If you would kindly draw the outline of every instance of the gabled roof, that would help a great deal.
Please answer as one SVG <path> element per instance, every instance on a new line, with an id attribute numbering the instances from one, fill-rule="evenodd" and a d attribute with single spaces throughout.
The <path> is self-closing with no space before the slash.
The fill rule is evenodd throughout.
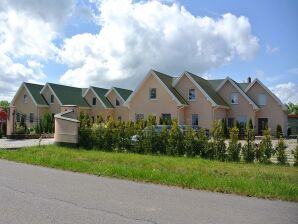
<path id="1" fill-rule="evenodd" d="M 84 90 L 85 89 L 80 88 L 62 85 L 51 83 L 47 83 L 40 92 L 41 93 L 43 92 L 46 86 L 48 86 L 56 97 L 57 97 L 58 101 L 61 105 L 76 105 L 80 107 L 90 107 L 89 105 L 83 97 L 82 94 Z"/>
<path id="2" fill-rule="evenodd" d="M 90 88 L 93 90 L 97 98 L 98 98 L 105 108 L 113 108 L 113 106 L 108 99 L 107 99 L 105 95 L 106 95 L 106 93 L 110 90 L 102 88 L 94 87 L 91 86 Z"/>
<path id="3" fill-rule="evenodd" d="M 150 70 L 147 74 L 145 78 L 143 80 L 138 86 L 127 99 L 125 102 L 125 105 L 129 105 L 128 104 L 134 96 L 139 90 L 147 80 L 149 77 L 153 75 L 160 83 L 173 98 L 179 106 L 188 105 L 187 101 L 179 94 L 175 88 L 173 88 L 172 84 L 175 78 L 165 74 L 152 70 Z"/>
<path id="4" fill-rule="evenodd" d="M 218 86 L 217 86 L 216 90 L 217 92 L 223 87 L 226 82 L 230 82 L 238 91 L 249 103 L 250 104 L 251 104 L 254 110 L 258 110 L 260 109 L 250 97 L 246 94 L 242 88 L 244 87 L 244 84 L 241 84 L 241 85 L 237 83 L 237 82 L 232 79 L 228 77 L 227 78 L 223 80 L 221 84 Z"/>
<path id="5" fill-rule="evenodd" d="M 13 105 L 16 99 L 20 92 L 21 92 L 22 88 L 25 88 L 29 94 L 32 99 L 32 100 L 36 106 L 43 107 L 47 107 L 48 105 L 46 101 L 40 93 L 40 92 L 43 87 L 43 85 L 36 84 L 30 83 L 26 83 L 24 81 L 18 90 L 11 103 Z"/>
<path id="6" fill-rule="evenodd" d="M 113 87 L 118 93 L 124 101 L 126 101 L 132 93 L 134 91 L 127 89 L 120 88 L 116 87 Z"/>
<path id="7" fill-rule="evenodd" d="M 214 105 L 212 106 L 218 106 L 229 107 L 227 103 L 225 101 L 214 89 L 212 85 L 209 81 L 194 74 L 189 72 L 185 72 L 190 75 L 190 76 L 202 89 L 209 97 L 210 98 Z M 214 85 L 217 83 L 213 82 L 213 86 Z"/>
<path id="8" fill-rule="evenodd" d="M 282 103 L 280 99 L 269 89 L 259 80 L 256 78 L 255 80 L 248 85 L 247 86 L 245 89 L 245 93 L 247 93 L 252 86 L 256 83 L 260 84 L 262 88 L 264 88 L 272 97 L 282 108 L 283 110 L 287 111 L 287 109 L 288 109 L 286 105 Z"/>
<path id="9" fill-rule="evenodd" d="M 189 104 L 187 102 L 178 92 L 173 86 L 172 84 L 173 82 L 176 78 L 154 70 L 152 70 L 157 76 L 164 84 L 169 91 L 173 94 L 180 103 L 180 104 L 185 105 Z"/>

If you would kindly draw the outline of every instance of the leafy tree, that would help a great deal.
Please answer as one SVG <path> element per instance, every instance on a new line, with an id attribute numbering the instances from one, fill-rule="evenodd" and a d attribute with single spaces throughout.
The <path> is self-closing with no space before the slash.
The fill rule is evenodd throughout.
<path id="1" fill-rule="evenodd" d="M 287 105 L 288 109 L 288 114 L 296 114 L 297 116 L 298 112 L 298 104 L 295 104 L 291 102 L 290 101 Z"/>
<path id="2" fill-rule="evenodd" d="M 213 150 L 214 158 L 218 160 L 224 161 L 226 158 L 226 147 L 224 133 L 222 124 L 221 120 L 214 120 L 213 123 L 211 131 L 213 139 L 212 138 L 211 148 L 209 149 Z"/>
<path id="3" fill-rule="evenodd" d="M 81 111 L 79 115 L 80 126 L 83 127 L 91 127 L 91 121 L 90 116 L 86 113 L 83 112 L 85 111 Z"/>
<path id="4" fill-rule="evenodd" d="M 168 146 L 168 140 L 169 134 L 166 128 L 167 127 L 163 127 L 163 128 L 159 136 L 159 140 L 158 142 L 159 144 L 157 146 L 157 153 L 164 154 L 166 154 L 167 151 L 166 150 Z"/>
<path id="5" fill-rule="evenodd" d="M 246 162 L 250 163 L 254 161 L 255 157 L 255 150 L 254 135 L 254 131 L 251 127 L 249 123 L 247 123 L 245 133 L 246 140 L 246 144 L 242 147 L 242 152 L 245 163 Z"/>
<path id="6" fill-rule="evenodd" d="M 147 119 L 147 125 L 156 125 L 156 116 L 150 115 L 149 115 Z"/>
<path id="7" fill-rule="evenodd" d="M 282 137 L 283 137 L 283 135 L 282 128 L 280 124 L 279 123 L 276 127 L 276 138 L 278 138 L 278 139 Z"/>
<path id="8" fill-rule="evenodd" d="M 104 121 L 102 113 L 99 113 L 96 118 L 96 122 L 94 123 L 99 124 L 105 123 L 104 122 Z"/>
<path id="9" fill-rule="evenodd" d="M 267 129 L 263 131 L 263 134 L 262 139 L 259 145 L 258 149 L 258 153 L 256 153 L 256 158 L 259 162 L 264 163 L 270 163 L 270 159 L 274 153 L 274 149 L 272 143 L 271 133 L 269 129 Z"/>
<path id="10" fill-rule="evenodd" d="M 187 127 L 184 135 L 184 142 L 185 154 L 188 156 L 195 156 L 196 154 L 194 150 L 195 146 L 195 134 L 194 130 L 190 127 Z"/>
<path id="11" fill-rule="evenodd" d="M 173 120 L 171 129 L 169 135 L 169 142 L 167 152 L 167 154 L 172 155 L 182 155 L 184 151 L 183 136 L 181 131 L 176 120 Z"/>
<path id="12" fill-rule="evenodd" d="M 199 155 L 203 158 L 209 158 L 209 159 L 213 158 L 213 154 L 209 152 L 208 137 L 206 135 L 206 131 L 203 127 L 202 129 L 200 129 L 197 135 L 197 139 L 194 150 L 195 155 Z"/>
<path id="13" fill-rule="evenodd" d="M 222 120 L 222 126 L 225 138 L 228 138 L 229 132 L 228 131 L 227 120 L 228 119 L 224 118 Z"/>
<path id="14" fill-rule="evenodd" d="M 230 138 L 229 143 L 229 145 L 227 149 L 228 155 L 228 159 L 231 161 L 240 161 L 240 155 L 241 147 L 241 143 L 238 143 L 238 141 L 239 129 L 236 127 L 232 127 L 234 128 L 230 128 L 229 133 Z"/>
<path id="15" fill-rule="evenodd" d="M 287 160 L 286 151 L 285 151 L 287 147 L 287 145 L 285 143 L 283 138 L 281 138 L 283 137 L 279 138 L 276 148 L 277 158 L 277 160 L 279 164 L 283 165 L 287 164 Z"/>
<path id="16" fill-rule="evenodd" d="M 0 103 L 0 107 L 2 107 L 6 112 L 8 110 L 9 106 L 9 102 L 5 100 L 1 100 Z"/>

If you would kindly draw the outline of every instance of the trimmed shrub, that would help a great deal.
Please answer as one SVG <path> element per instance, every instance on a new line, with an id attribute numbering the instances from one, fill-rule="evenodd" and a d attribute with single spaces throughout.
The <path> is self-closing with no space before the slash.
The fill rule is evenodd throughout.
<path id="1" fill-rule="evenodd" d="M 276 138 L 278 138 L 278 139 L 282 137 L 283 137 L 283 135 L 282 128 L 280 124 L 279 123 L 276 127 Z"/>
<path id="2" fill-rule="evenodd" d="M 264 129 L 262 139 L 259 145 L 258 150 L 256 153 L 256 159 L 261 163 L 270 163 L 270 159 L 274 153 L 275 150 L 274 149 L 272 143 L 271 133 L 269 129 L 265 130 Z"/>
<path id="3" fill-rule="evenodd" d="M 234 127 L 229 129 L 229 137 L 230 135 L 229 145 L 227 149 L 228 159 L 231 161 L 240 161 L 240 155 L 241 147 L 241 143 L 238 143 L 238 139 L 239 131 L 237 127 Z"/>
<path id="4" fill-rule="evenodd" d="M 221 120 L 214 120 L 213 123 L 211 131 L 213 139 L 212 137 L 211 145 L 210 143 L 209 145 L 210 149 L 208 149 L 212 151 L 211 155 L 212 154 L 213 154 L 215 159 L 223 161 L 226 159 L 226 149 L 225 138 Z"/>
<path id="5" fill-rule="evenodd" d="M 287 164 L 287 160 L 286 151 L 285 151 L 287 147 L 285 143 L 283 138 L 281 138 L 283 137 L 279 138 L 278 143 L 276 147 L 276 151 L 278 164 L 284 165 Z"/>
<path id="6" fill-rule="evenodd" d="M 199 155 L 203 158 L 209 158 L 209 152 L 208 137 L 206 135 L 206 130 L 202 128 L 203 129 L 200 129 L 197 135 L 197 142 L 196 140 L 194 149 L 195 155 Z"/>
<path id="7" fill-rule="evenodd" d="M 252 163 L 254 161 L 255 157 L 255 152 L 254 135 L 254 131 L 251 127 L 249 123 L 247 123 L 246 128 L 245 135 L 246 139 L 246 143 L 242 148 L 242 153 L 244 161 L 248 163 Z"/>
<path id="8" fill-rule="evenodd" d="M 185 152 L 183 153 L 187 156 L 191 157 L 196 155 L 196 153 L 194 149 L 195 147 L 195 134 L 194 130 L 190 127 L 187 127 L 185 132 L 184 135 L 184 146 Z"/>
<path id="9" fill-rule="evenodd" d="M 169 135 L 169 141 L 167 149 L 167 154 L 170 155 L 182 155 L 184 151 L 183 136 L 183 135 L 180 129 L 176 120 L 173 120 L 171 129 Z"/>

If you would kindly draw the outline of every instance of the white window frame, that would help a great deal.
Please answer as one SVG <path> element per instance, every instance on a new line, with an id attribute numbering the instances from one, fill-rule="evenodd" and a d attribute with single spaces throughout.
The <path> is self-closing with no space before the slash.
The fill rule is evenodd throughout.
<path id="1" fill-rule="evenodd" d="M 267 104 L 267 95 L 264 93 L 260 93 L 262 94 L 258 94 L 258 105 L 261 106 L 266 106 Z M 263 99 L 260 98 L 263 97 Z"/>
<path id="2" fill-rule="evenodd" d="M 195 101 L 196 99 L 196 92 L 195 88 L 189 88 L 188 91 L 188 101 Z M 194 95 L 193 93 L 194 98 L 192 99 L 190 99 L 190 91 L 193 90 L 194 91 Z"/>
<path id="3" fill-rule="evenodd" d="M 230 102 L 232 105 L 236 105 L 239 104 L 239 93 L 235 92 L 234 92 L 230 94 Z M 234 101 L 233 103 L 234 97 L 235 95 L 236 97 L 235 103 Z"/>
<path id="4" fill-rule="evenodd" d="M 28 101 L 28 96 L 29 95 L 25 94 L 23 96 L 23 102 L 25 105 Z"/>
<path id="5" fill-rule="evenodd" d="M 157 88 L 153 88 L 149 88 L 149 100 L 157 100 Z M 151 98 L 151 91 L 154 89 L 155 89 L 155 98 Z"/>
<path id="6" fill-rule="evenodd" d="M 119 101 L 117 97 L 115 100 L 115 106 L 117 106 L 117 107 L 120 106 L 120 99 Z M 117 104 L 118 101 L 118 105 Z"/>
<path id="7" fill-rule="evenodd" d="M 55 102 L 54 98 L 55 98 L 53 94 L 51 94 L 50 97 L 50 104 L 54 104 L 54 100 Z M 53 100 L 52 101 L 52 99 L 53 99 Z"/>
<path id="8" fill-rule="evenodd" d="M 199 124 L 199 115 L 197 114 L 192 114 L 191 117 L 191 125 L 195 125 L 198 126 Z M 197 116 L 197 122 L 198 120 L 197 124 L 193 124 L 194 122 L 193 123 L 194 119 L 193 121 L 193 116 Z"/>
<path id="9" fill-rule="evenodd" d="M 34 123 L 34 113 L 29 113 L 29 121 L 30 123 Z M 30 119 L 32 118 L 32 120 Z M 31 116 L 32 114 L 32 117 Z"/>

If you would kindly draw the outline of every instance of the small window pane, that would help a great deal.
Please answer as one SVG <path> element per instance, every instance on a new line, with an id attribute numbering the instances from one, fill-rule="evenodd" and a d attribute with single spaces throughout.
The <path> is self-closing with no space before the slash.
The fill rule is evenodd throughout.
<path id="1" fill-rule="evenodd" d="M 51 97 L 50 102 L 53 103 L 54 103 L 54 95 L 51 95 Z"/>
<path id="2" fill-rule="evenodd" d="M 231 96 L 231 104 L 238 104 L 238 93 L 232 93 Z"/>
<path id="3" fill-rule="evenodd" d="M 30 123 L 33 123 L 34 121 L 34 113 L 30 113 L 29 117 Z"/>
<path id="4" fill-rule="evenodd" d="M 195 100 L 195 89 L 189 89 L 189 94 L 188 99 L 191 100 Z"/>
<path id="5" fill-rule="evenodd" d="M 16 116 L 16 121 L 19 122 L 20 122 L 20 113 L 17 113 Z"/>
<path id="6" fill-rule="evenodd" d="M 160 124 L 161 123 L 163 125 L 171 125 L 171 114 L 167 113 L 162 113 L 161 120 Z"/>
<path id="7" fill-rule="evenodd" d="M 199 121 L 198 114 L 192 114 L 192 125 L 193 125 L 197 126 L 199 123 Z"/>
<path id="8" fill-rule="evenodd" d="M 151 88 L 149 91 L 149 98 L 152 99 L 156 99 L 156 88 Z"/>
<path id="9" fill-rule="evenodd" d="M 259 94 L 258 99 L 258 104 L 261 106 L 265 106 L 266 105 L 266 101 L 267 99 L 266 94 Z"/>
<path id="10" fill-rule="evenodd" d="M 117 98 L 116 100 L 116 106 L 119 106 L 120 104 L 119 100 Z"/>
<path id="11" fill-rule="evenodd" d="M 94 96 L 92 99 L 92 105 L 95 106 L 96 104 L 96 98 Z"/>
<path id="12" fill-rule="evenodd" d="M 27 98 L 28 98 L 26 94 L 23 96 L 23 102 L 26 103 L 27 103 Z"/>

